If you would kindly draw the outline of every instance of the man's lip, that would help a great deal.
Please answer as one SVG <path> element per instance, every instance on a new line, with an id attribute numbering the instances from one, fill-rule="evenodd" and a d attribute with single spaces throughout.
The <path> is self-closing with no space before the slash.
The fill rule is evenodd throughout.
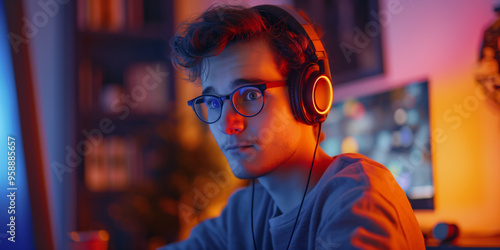
<path id="1" fill-rule="evenodd" d="M 231 145 L 224 148 L 226 151 L 233 150 L 242 149 L 252 147 L 254 146 L 251 144 L 239 144 L 237 145 Z"/>

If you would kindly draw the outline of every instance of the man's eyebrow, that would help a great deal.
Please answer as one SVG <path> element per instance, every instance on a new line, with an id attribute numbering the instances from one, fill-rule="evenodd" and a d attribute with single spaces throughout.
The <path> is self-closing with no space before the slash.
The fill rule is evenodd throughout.
<path id="1" fill-rule="evenodd" d="M 250 84 L 254 83 L 265 82 L 265 80 L 258 78 L 239 78 L 235 80 L 230 83 L 232 89 L 233 89 L 243 85 Z M 202 91 L 202 94 L 214 94 L 216 93 L 214 87 L 210 86 L 209 86 Z"/>
<path id="2" fill-rule="evenodd" d="M 203 96 L 204 95 L 207 94 L 214 94 L 215 92 L 214 88 L 210 86 L 206 88 L 202 91 Z"/>
<path id="3" fill-rule="evenodd" d="M 255 83 L 264 82 L 264 80 L 263 79 L 255 78 L 240 78 L 235 80 L 231 83 L 232 88 L 233 87 L 238 87 L 242 85 Z"/>

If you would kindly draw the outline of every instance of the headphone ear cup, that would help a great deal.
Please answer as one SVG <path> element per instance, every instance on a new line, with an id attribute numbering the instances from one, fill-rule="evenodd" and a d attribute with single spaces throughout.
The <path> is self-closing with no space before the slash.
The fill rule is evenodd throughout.
<path id="1" fill-rule="evenodd" d="M 306 84 L 303 87 L 303 91 L 304 109 L 306 110 L 311 122 L 316 124 L 325 120 L 329 112 L 332 105 L 333 99 L 333 86 L 330 78 L 325 75 L 320 73 L 320 67 L 316 64 L 312 64 L 306 71 L 305 77 L 302 81 Z"/>
<path id="2" fill-rule="evenodd" d="M 292 109 L 297 119 L 302 122 L 309 125 L 321 122 L 325 120 L 331 107 L 333 99 L 333 87 L 330 78 L 320 73 L 320 69 L 318 65 L 314 63 L 305 66 L 299 70 L 300 74 L 299 76 L 296 72 L 289 85 L 290 95 L 290 100 L 292 105 Z"/>
<path id="3" fill-rule="evenodd" d="M 299 68 L 301 69 L 292 70 L 289 75 L 288 77 L 289 81 L 288 84 L 289 90 L 290 102 L 292 109 L 292 111 L 296 119 L 301 122 L 306 123 L 307 123 L 307 120 L 302 109 L 303 109 L 302 100 L 301 89 L 302 73 L 304 71 L 304 67 Z"/>

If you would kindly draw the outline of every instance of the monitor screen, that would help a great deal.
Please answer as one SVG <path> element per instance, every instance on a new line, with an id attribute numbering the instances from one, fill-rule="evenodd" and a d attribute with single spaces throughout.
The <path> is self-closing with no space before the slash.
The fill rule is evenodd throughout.
<path id="1" fill-rule="evenodd" d="M 21 132 L 20 116 L 22 115 L 19 110 L 16 85 L 14 74 L 14 67 L 11 55 L 9 39 L 5 35 L 4 39 L 0 39 L 0 140 L 2 144 L 0 154 L 0 166 L 2 166 L 0 173 L 0 230 L 0 249 L 34 249 L 34 233 L 33 229 L 30 196 L 26 171 L 28 171 L 25 160 L 25 145 L 23 145 L 23 136 Z M 0 34 L 9 34 L 6 16 L 6 9 L 2 1 L 0 1 Z"/>
<path id="2" fill-rule="evenodd" d="M 413 209 L 433 209 L 434 192 L 430 140 L 428 81 L 419 81 L 381 93 L 361 97 L 351 98 L 338 103 L 334 104 L 328 118 L 324 123 L 323 127 L 326 138 L 321 145 L 325 152 L 332 156 L 344 153 L 354 152 L 362 154 L 386 166 L 391 172 L 400 186 L 404 190 L 412 205 Z"/>
<path id="3" fill-rule="evenodd" d="M 0 249 L 60 249 L 53 244 L 55 238 L 59 238 L 53 231 L 52 195 L 47 191 L 52 189 L 47 181 L 48 169 L 45 160 L 45 149 L 39 119 L 40 114 L 37 107 L 35 87 L 35 80 L 31 62 L 30 41 L 24 38 L 23 27 L 25 23 L 24 1 L 0 1 L 0 33 L 5 35 L 4 39 L 0 39 L 0 140 L 3 144 L 0 154 L 0 162 L 3 168 L 0 172 L 0 229 Z"/>

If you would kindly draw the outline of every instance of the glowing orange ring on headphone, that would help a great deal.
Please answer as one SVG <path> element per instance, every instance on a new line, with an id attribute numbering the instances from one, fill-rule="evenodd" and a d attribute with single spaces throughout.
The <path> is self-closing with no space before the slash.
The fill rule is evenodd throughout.
<path id="1" fill-rule="evenodd" d="M 316 79 L 314 83 L 314 87 L 312 93 L 313 106 L 317 114 L 322 115 L 326 115 L 330 110 L 332 105 L 333 99 L 333 89 L 331 81 L 327 76 L 323 75 L 321 75 Z M 318 82 L 323 79 L 326 81 L 326 85 L 328 89 L 326 91 L 329 93 L 327 99 L 327 107 L 323 110 L 319 109 L 318 106 L 316 98 L 317 94 L 316 91 L 318 86 Z"/>

